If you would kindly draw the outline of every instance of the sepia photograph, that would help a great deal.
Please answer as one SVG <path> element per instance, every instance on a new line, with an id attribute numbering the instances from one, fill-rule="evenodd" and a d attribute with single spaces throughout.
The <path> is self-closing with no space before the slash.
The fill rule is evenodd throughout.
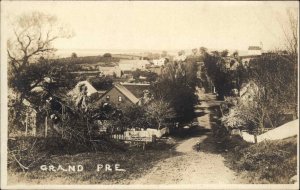
<path id="1" fill-rule="evenodd" d="M 5 1 L 1 2 L 1 143 L 1 189 L 299 189 L 299 96 L 298 92 L 299 78 L 298 74 L 299 54 L 299 1 L 293 1 L 37 1 Z"/>

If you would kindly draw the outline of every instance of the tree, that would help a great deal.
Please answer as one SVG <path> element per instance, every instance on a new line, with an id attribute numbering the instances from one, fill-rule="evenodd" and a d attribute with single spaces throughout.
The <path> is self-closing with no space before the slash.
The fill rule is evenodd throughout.
<path id="1" fill-rule="evenodd" d="M 218 99 L 223 99 L 225 95 L 230 95 L 231 91 L 234 87 L 233 82 L 235 79 L 235 77 L 232 72 L 228 71 L 225 67 L 225 61 L 224 59 L 218 51 L 214 51 L 216 52 L 212 52 L 212 55 L 208 54 L 204 57 L 204 60 L 205 70 L 208 76 L 213 83 L 215 87 L 218 94 Z"/>
<path id="2" fill-rule="evenodd" d="M 167 57 L 168 55 L 167 51 L 162 51 L 161 57 Z"/>
<path id="3" fill-rule="evenodd" d="M 28 68 L 31 63 L 36 63 L 38 59 L 42 56 L 47 57 L 56 50 L 52 45 L 53 41 L 59 38 L 66 38 L 71 37 L 71 34 L 63 27 L 57 25 L 57 20 L 55 16 L 53 16 L 38 12 L 32 12 L 34 13 L 20 15 L 20 16 L 16 18 L 12 24 L 12 30 L 13 36 L 7 41 L 8 67 L 8 76 L 9 84 L 15 84 L 25 82 L 26 79 L 22 77 L 26 71 L 30 70 Z M 43 80 L 41 71 L 38 72 L 41 74 L 37 74 L 38 79 L 31 79 L 34 83 L 26 86 L 25 90 L 21 85 L 8 86 L 13 88 L 19 95 L 19 100 L 22 101 L 24 97 L 24 93 L 28 92 L 34 88 Z"/>
<path id="4" fill-rule="evenodd" d="M 207 52 L 207 48 L 203 47 L 200 47 L 199 50 L 200 53 L 203 57 Z"/>
<path id="5" fill-rule="evenodd" d="M 178 53 L 178 56 L 185 55 L 185 51 L 184 50 L 180 50 Z"/>
<path id="6" fill-rule="evenodd" d="M 239 55 L 238 51 L 234 51 L 232 55 L 233 55 L 233 57 L 237 58 Z"/>
<path id="7" fill-rule="evenodd" d="M 288 9 L 287 11 L 288 21 L 287 19 L 288 26 L 284 26 L 282 27 L 283 29 L 285 40 L 285 44 L 284 42 L 285 48 L 285 49 L 288 53 L 291 60 L 291 61 L 296 62 L 297 62 L 298 54 L 298 15 L 297 11 L 290 9 Z"/>
<path id="8" fill-rule="evenodd" d="M 196 97 L 194 93 L 195 91 L 193 77 L 189 78 L 188 76 L 196 76 L 188 72 L 192 72 L 196 73 L 198 71 L 195 69 L 188 69 L 187 67 L 188 63 L 170 63 L 165 66 L 164 71 L 160 77 L 159 77 L 157 82 L 153 83 L 151 86 L 151 94 L 153 94 L 155 99 L 159 100 L 163 100 L 169 103 L 174 110 L 176 114 L 176 121 L 186 122 L 193 118 L 194 108 L 194 104 L 196 101 Z"/>
<path id="9" fill-rule="evenodd" d="M 194 54 L 195 56 L 198 52 L 198 49 L 196 48 L 192 49 L 193 56 Z"/>
<path id="10" fill-rule="evenodd" d="M 224 49 L 221 53 L 222 58 L 223 57 L 227 57 L 229 52 L 227 49 L 225 51 Z"/>
<path id="11" fill-rule="evenodd" d="M 260 89 L 263 89 L 263 93 L 261 93 L 257 103 L 264 108 L 261 108 L 265 111 L 265 115 L 272 121 L 274 126 L 278 124 L 282 118 L 282 114 L 288 111 L 292 110 L 295 118 L 297 114 L 297 82 L 294 77 L 295 69 L 293 62 L 288 61 L 287 56 L 283 56 L 276 54 L 270 55 L 263 56 L 257 59 L 252 60 L 250 63 L 251 70 L 250 71 L 250 79 L 254 81 L 258 85 Z"/>
<path id="12" fill-rule="evenodd" d="M 142 76 L 147 78 L 145 79 L 146 81 L 152 83 L 150 82 L 155 82 L 158 76 L 156 73 L 148 71 L 143 71 L 139 69 L 138 69 L 132 72 L 133 79 L 134 78 L 137 82 L 142 80 L 139 78 Z"/>
<path id="13" fill-rule="evenodd" d="M 111 58 L 112 56 L 110 53 L 106 53 L 102 56 L 106 58 Z"/>
<path id="14" fill-rule="evenodd" d="M 72 59 L 77 58 L 77 55 L 74 51 L 71 55 L 71 58 L 74 58 Z"/>
<path id="15" fill-rule="evenodd" d="M 111 77 L 107 76 L 103 77 L 99 77 L 101 78 L 97 77 L 89 78 L 88 81 L 91 82 L 92 85 L 97 89 L 106 90 L 110 89 L 113 85 L 113 79 Z"/>
<path id="16" fill-rule="evenodd" d="M 158 100 L 151 102 L 146 108 L 146 114 L 149 118 L 154 120 L 155 121 L 157 125 L 157 129 L 160 130 L 161 126 L 166 122 L 171 119 L 175 117 L 175 113 L 173 109 L 168 102 L 167 102 L 163 100 Z"/>
<path id="17" fill-rule="evenodd" d="M 123 131 L 127 129 L 134 128 L 149 128 L 153 127 L 154 124 L 152 122 L 146 115 L 145 109 L 143 107 L 139 106 L 129 106 L 131 107 L 126 107 L 122 109 L 122 113 L 123 113 L 121 117 L 113 117 L 112 120 L 113 120 L 112 125 L 113 128 L 118 131 Z"/>

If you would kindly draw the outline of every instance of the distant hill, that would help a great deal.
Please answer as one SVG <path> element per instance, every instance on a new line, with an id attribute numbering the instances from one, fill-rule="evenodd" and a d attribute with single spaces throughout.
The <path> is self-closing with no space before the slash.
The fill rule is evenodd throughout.
<path id="1" fill-rule="evenodd" d="M 63 63 L 67 63 L 82 64 L 92 64 L 100 62 L 106 63 L 119 62 L 120 59 L 118 58 L 112 57 L 94 56 L 84 56 L 86 57 L 81 57 L 73 58 L 69 57 L 65 58 L 61 58 L 55 59 Z"/>

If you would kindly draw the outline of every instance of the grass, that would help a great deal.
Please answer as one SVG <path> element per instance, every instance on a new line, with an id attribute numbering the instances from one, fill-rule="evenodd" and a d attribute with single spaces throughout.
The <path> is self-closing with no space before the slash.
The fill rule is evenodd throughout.
<path id="1" fill-rule="evenodd" d="M 147 144 L 145 152 L 139 147 L 132 147 L 130 148 L 123 145 L 127 149 L 119 151 L 115 149 L 111 149 L 111 151 L 86 152 L 82 152 L 75 154 L 48 154 L 47 158 L 44 159 L 36 164 L 27 171 L 23 172 L 12 167 L 8 167 L 8 184 L 20 184 L 24 183 L 29 184 L 128 184 L 130 180 L 138 178 L 152 168 L 154 164 L 161 160 L 172 156 L 176 156 L 177 154 L 172 148 L 173 144 L 169 144 L 164 142 L 159 142 L 155 144 Z M 53 171 L 42 171 L 40 168 L 41 165 L 52 165 L 56 167 L 60 165 L 66 168 L 70 165 L 81 165 L 85 168 L 83 172 Z M 127 171 L 105 171 L 102 168 L 98 173 L 97 169 L 97 164 L 109 164 L 112 166 L 115 164 L 119 164 L 121 168 Z"/>
<path id="2" fill-rule="evenodd" d="M 224 156 L 226 160 L 226 164 L 231 168 L 237 171 L 242 174 L 252 183 L 267 183 L 286 184 L 290 183 L 290 178 L 297 174 L 297 137 L 291 137 L 286 139 L 273 141 L 266 141 L 256 144 L 249 144 L 242 141 L 239 138 L 235 137 L 233 139 L 227 142 L 228 143 L 226 147 L 228 151 Z"/>

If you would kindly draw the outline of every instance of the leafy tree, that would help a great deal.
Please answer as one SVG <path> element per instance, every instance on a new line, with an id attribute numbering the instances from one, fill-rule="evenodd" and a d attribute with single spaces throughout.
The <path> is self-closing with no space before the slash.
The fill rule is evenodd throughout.
<path id="1" fill-rule="evenodd" d="M 237 58 L 239 55 L 238 51 L 234 51 L 232 55 L 233 55 L 233 57 Z"/>
<path id="2" fill-rule="evenodd" d="M 107 89 L 111 88 L 113 83 L 113 79 L 110 77 L 104 76 L 106 77 L 99 77 L 89 78 L 88 81 L 90 81 L 93 86 L 97 89 L 107 90 Z"/>
<path id="3" fill-rule="evenodd" d="M 193 56 L 194 54 L 195 56 L 198 52 L 198 49 L 196 48 L 192 49 Z"/>
<path id="4" fill-rule="evenodd" d="M 223 57 L 227 57 L 229 52 L 227 49 L 225 51 L 224 49 L 221 53 L 222 58 Z"/>
<path id="5" fill-rule="evenodd" d="M 71 59 L 72 57 L 73 59 L 78 57 L 76 53 L 74 51 L 71 55 Z"/>
<path id="6" fill-rule="evenodd" d="M 153 122 L 146 116 L 146 113 L 144 108 L 140 106 L 132 106 L 128 107 L 125 107 L 122 111 L 122 116 L 113 118 L 113 124 L 112 122 L 113 128 L 119 128 L 116 130 L 121 131 L 133 128 L 152 128 L 155 126 Z"/>
<path id="7" fill-rule="evenodd" d="M 184 50 L 180 50 L 178 53 L 178 56 L 185 55 L 185 51 Z"/>
<path id="8" fill-rule="evenodd" d="M 207 55 L 207 48 L 203 47 L 200 47 L 199 50 L 200 53 L 203 57 L 206 53 Z"/>
<path id="9" fill-rule="evenodd" d="M 237 80 L 236 79 L 236 75 L 234 70 L 233 72 L 227 70 L 225 67 L 225 59 L 222 57 L 220 53 L 216 51 L 215 53 L 212 53 L 212 55 L 208 54 L 204 57 L 204 63 L 207 74 L 212 81 L 215 87 L 218 94 L 218 98 L 223 99 L 226 94 L 227 96 L 231 94 L 231 90 L 236 86 L 232 83 Z"/>
<path id="10" fill-rule="evenodd" d="M 156 73 L 148 71 L 143 71 L 139 69 L 136 70 L 132 72 L 133 77 L 135 80 L 135 81 L 139 82 L 137 81 L 141 81 L 140 78 L 140 76 L 146 77 L 146 81 L 147 81 L 151 83 L 151 82 L 155 82 L 158 76 Z"/>
<path id="11" fill-rule="evenodd" d="M 163 74 L 160 77 L 157 82 L 152 84 L 151 87 L 152 94 L 153 94 L 155 99 L 159 100 L 163 100 L 170 103 L 170 105 L 174 110 L 176 114 L 176 120 L 184 122 L 188 121 L 193 118 L 194 108 L 194 104 L 196 101 L 196 97 L 194 93 L 195 88 L 191 85 L 195 84 L 186 77 L 189 75 L 188 72 L 197 72 L 197 70 L 187 70 L 185 65 L 188 63 L 170 63 L 165 66 Z"/>
<path id="12" fill-rule="evenodd" d="M 113 56 L 109 53 L 106 53 L 102 56 L 105 58 L 111 58 Z"/>
<path id="13" fill-rule="evenodd" d="M 167 57 L 168 55 L 167 51 L 162 51 L 161 57 Z"/>

